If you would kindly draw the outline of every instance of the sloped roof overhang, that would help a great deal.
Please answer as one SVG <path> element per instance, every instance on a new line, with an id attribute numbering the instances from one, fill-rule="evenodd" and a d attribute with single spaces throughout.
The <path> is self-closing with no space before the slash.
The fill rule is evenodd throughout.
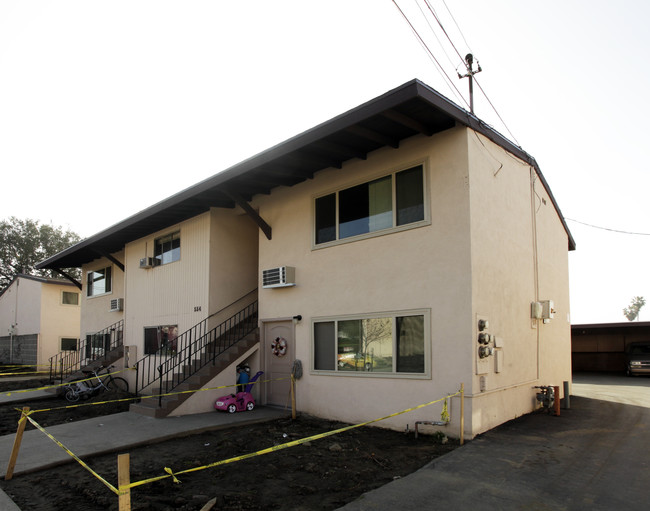
<path id="1" fill-rule="evenodd" d="M 234 196 L 249 201 L 257 194 L 269 194 L 274 187 L 291 186 L 312 178 L 316 172 L 328 168 L 342 168 L 345 162 L 357 158 L 365 159 L 370 152 L 386 146 L 397 148 L 401 141 L 418 134 L 431 135 L 454 127 L 457 123 L 473 129 L 535 168 L 567 232 L 570 250 L 575 249 L 575 243 L 556 202 L 534 158 L 487 125 L 416 78 L 382 95 L 262 152 L 184 190 L 98 233 L 38 264 L 37 268 L 59 269 L 80 266 L 106 254 L 118 252 L 128 243 L 205 212 L 212 208 L 235 208 Z"/>

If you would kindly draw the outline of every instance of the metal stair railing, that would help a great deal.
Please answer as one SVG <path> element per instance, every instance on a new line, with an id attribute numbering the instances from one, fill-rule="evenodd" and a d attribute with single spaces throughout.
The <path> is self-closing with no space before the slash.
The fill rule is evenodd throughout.
<path id="1" fill-rule="evenodd" d="M 50 365 L 50 380 L 55 381 L 58 379 L 62 383 L 65 377 L 87 365 L 93 361 L 103 359 L 106 354 L 123 345 L 124 320 L 123 319 L 97 332 L 89 335 L 84 339 L 79 339 L 75 350 L 63 351 L 58 353 L 49 359 Z"/>
<path id="2" fill-rule="evenodd" d="M 167 393 L 207 365 L 215 363 L 218 356 L 239 341 L 257 329 L 258 305 L 257 300 L 213 328 L 209 329 L 208 317 L 190 329 L 178 336 L 174 344 L 165 348 L 165 352 L 147 355 L 135 363 L 136 371 L 136 395 L 142 390 L 158 383 L 160 395 Z M 159 399 L 159 407 L 162 400 L 162 395 Z"/>

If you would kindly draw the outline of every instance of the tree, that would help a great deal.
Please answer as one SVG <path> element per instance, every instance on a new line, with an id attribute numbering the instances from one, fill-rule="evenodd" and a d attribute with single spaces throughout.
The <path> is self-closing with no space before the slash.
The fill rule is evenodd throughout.
<path id="1" fill-rule="evenodd" d="M 633 321 L 639 318 L 640 309 L 645 305 L 646 301 L 643 297 L 638 296 L 633 298 L 631 303 L 629 307 L 623 309 L 623 313 L 629 321 Z"/>
<path id="2" fill-rule="evenodd" d="M 13 217 L 0 222 L 0 289 L 6 288 L 18 273 L 47 277 L 60 277 L 57 273 L 50 270 L 38 270 L 34 268 L 36 264 L 81 241 L 80 236 L 72 231 L 46 224 L 41 224 L 35 220 L 28 219 L 24 220 Z M 78 279 L 80 278 L 80 270 L 75 268 L 67 270 L 68 274 Z"/>

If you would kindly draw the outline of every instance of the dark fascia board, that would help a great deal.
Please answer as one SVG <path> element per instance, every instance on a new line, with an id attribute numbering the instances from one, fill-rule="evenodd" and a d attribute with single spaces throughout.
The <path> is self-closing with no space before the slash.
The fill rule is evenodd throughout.
<path id="1" fill-rule="evenodd" d="M 384 94 L 274 146 L 177 193 L 94 235 L 48 259 L 39 263 L 36 268 L 54 268 L 69 256 L 120 232 L 144 222 L 169 208 L 179 205 L 197 195 L 212 190 L 236 178 L 244 176 L 249 172 L 311 144 L 415 98 L 420 98 L 448 116 L 455 121 L 480 133 L 535 168 L 552 202 L 568 236 L 570 250 L 575 250 L 575 242 L 547 183 L 534 159 L 524 151 L 474 116 L 419 80 L 415 79 L 389 91 Z"/>
<path id="2" fill-rule="evenodd" d="M 69 286 L 74 286 L 74 284 L 66 280 L 38 276 L 23 274 L 22 273 L 14 276 L 10 283 L 0 292 L 0 297 L 19 279 L 30 280 L 38 282 L 45 284 L 49 284 Z"/>
<path id="3" fill-rule="evenodd" d="M 645 329 L 650 328 L 650 322 L 646 321 L 645 322 L 635 321 L 626 321 L 628 322 L 610 323 L 580 324 L 571 325 L 571 332 L 583 330 L 592 332 L 596 331 L 615 330 Z"/>
<path id="4" fill-rule="evenodd" d="M 568 236 L 568 246 L 569 250 L 576 250 L 576 245 L 574 239 L 556 200 L 552 193 L 549 185 L 542 173 L 538 164 L 534 158 L 491 127 L 469 112 L 461 108 L 425 84 L 416 80 L 417 83 L 421 89 L 420 94 L 423 97 L 460 123 L 480 133 L 493 142 L 520 159 L 526 162 L 534 168 L 540 179 Z"/>

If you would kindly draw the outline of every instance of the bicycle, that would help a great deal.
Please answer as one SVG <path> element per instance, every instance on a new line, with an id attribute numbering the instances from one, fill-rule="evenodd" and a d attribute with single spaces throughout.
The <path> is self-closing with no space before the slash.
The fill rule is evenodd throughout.
<path id="1" fill-rule="evenodd" d="M 64 396 L 67 401 L 73 403 L 83 399 L 87 399 L 97 394 L 103 390 L 118 391 L 128 393 L 129 387 L 128 383 L 124 378 L 118 377 L 114 377 L 110 372 L 115 366 L 101 367 L 95 370 L 85 370 L 81 371 L 87 376 L 83 381 L 72 381 L 65 389 Z M 107 374 L 99 374 L 103 370 L 107 370 Z"/>

